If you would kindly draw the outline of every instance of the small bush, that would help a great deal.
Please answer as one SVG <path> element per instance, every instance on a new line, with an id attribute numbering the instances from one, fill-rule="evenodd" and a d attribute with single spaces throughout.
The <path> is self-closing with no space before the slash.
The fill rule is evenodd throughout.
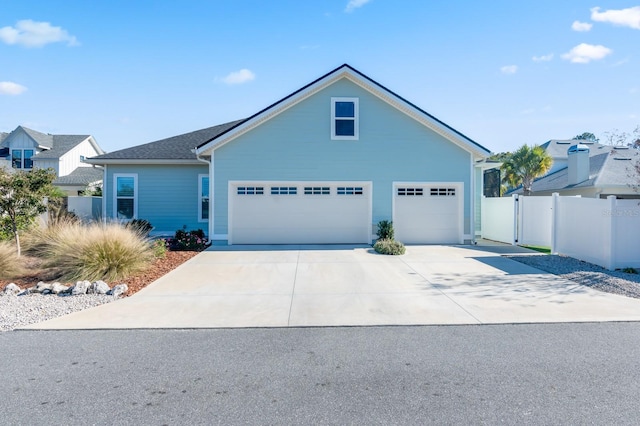
<path id="1" fill-rule="evenodd" d="M 622 272 L 632 274 L 638 274 L 638 272 L 635 268 L 627 267 L 622 269 Z"/>
<path id="2" fill-rule="evenodd" d="M 102 224 L 98 223 L 87 225 L 77 222 L 67 222 L 45 230 L 48 240 L 40 242 L 36 251 L 44 261 L 44 266 L 58 270 L 63 281 L 88 280 L 92 281 L 99 280 L 111 281 L 120 280 L 145 270 L 150 264 L 154 257 L 154 251 L 151 242 L 147 239 L 143 238 L 140 234 L 117 223 Z"/>
<path id="3" fill-rule="evenodd" d="M 377 234 L 379 239 L 388 240 L 394 240 L 394 232 L 393 225 L 392 221 L 384 220 L 378 222 L 378 227 Z"/>
<path id="4" fill-rule="evenodd" d="M 403 243 L 394 240 L 388 239 L 378 239 L 374 245 L 374 249 L 377 253 L 389 255 L 401 255 L 405 253 L 406 249 Z"/>
<path id="5" fill-rule="evenodd" d="M 174 237 L 167 240 L 170 249 L 176 251 L 199 251 L 204 250 L 207 246 L 207 241 L 203 230 L 199 229 L 197 230 L 187 231 L 181 230 L 177 230 Z"/>
<path id="6" fill-rule="evenodd" d="M 20 276 L 23 272 L 19 258 L 14 244 L 0 240 L 0 279 L 11 279 Z"/>
<path id="7" fill-rule="evenodd" d="M 152 245 L 155 259 L 156 258 L 162 258 L 166 256 L 167 248 L 167 241 L 164 239 L 158 239 L 153 241 Z"/>

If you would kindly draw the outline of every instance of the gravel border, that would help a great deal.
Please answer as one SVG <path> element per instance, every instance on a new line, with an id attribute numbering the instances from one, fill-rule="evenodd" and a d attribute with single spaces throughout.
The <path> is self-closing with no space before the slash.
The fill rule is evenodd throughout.
<path id="1" fill-rule="evenodd" d="M 591 288 L 605 292 L 621 295 L 634 298 L 640 298 L 640 274 L 627 273 L 620 271 L 611 271 L 596 265 L 565 256 L 557 255 L 529 255 L 523 256 L 511 255 L 506 257 L 519 262 L 553 274 Z"/>
<path id="2" fill-rule="evenodd" d="M 44 321 L 85 309 L 111 302 L 117 299 L 112 296 L 91 294 L 71 296 L 45 295 L 39 294 L 19 295 L 3 295 L 0 288 L 0 332 L 12 330 L 16 328 Z"/>

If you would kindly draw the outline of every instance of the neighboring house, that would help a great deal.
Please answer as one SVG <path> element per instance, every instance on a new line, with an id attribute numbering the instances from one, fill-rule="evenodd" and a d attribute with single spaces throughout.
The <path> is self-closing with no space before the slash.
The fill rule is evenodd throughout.
<path id="1" fill-rule="evenodd" d="M 393 220 L 397 239 L 406 243 L 461 243 L 474 238 L 477 182 L 475 164 L 490 154 L 487 149 L 353 68 L 346 63 L 247 119 L 236 121 L 91 158 L 90 163 L 104 166 L 103 210 L 107 217 L 127 220 L 138 218 L 150 221 L 156 234 L 171 234 L 177 229 L 203 228 L 210 239 L 236 244 L 372 243 L 380 220 Z"/>
<path id="2" fill-rule="evenodd" d="M 579 195 L 592 198 L 605 198 L 610 195 L 615 195 L 618 199 L 640 198 L 640 194 L 634 190 L 633 185 L 640 185 L 640 177 L 635 170 L 634 166 L 640 159 L 640 150 L 628 147 L 604 145 L 577 140 L 569 141 L 557 141 L 553 140 L 542 146 L 548 149 L 554 160 L 554 166 L 551 172 L 535 181 L 532 186 L 533 195 L 537 196 L 550 195 L 556 192 L 562 195 Z M 523 193 L 521 188 L 511 193 Z"/>
<path id="3" fill-rule="evenodd" d="M 15 130 L 8 134 L 0 135 L 0 157 L 4 162 L 4 167 L 19 170 L 29 170 L 35 168 L 45 169 L 50 168 L 54 170 L 57 176 L 54 185 L 60 188 L 68 195 L 77 195 L 89 187 L 100 186 L 102 179 L 103 171 L 91 164 L 86 163 L 84 159 L 105 153 L 91 135 L 59 135 L 45 134 L 19 125 Z"/>

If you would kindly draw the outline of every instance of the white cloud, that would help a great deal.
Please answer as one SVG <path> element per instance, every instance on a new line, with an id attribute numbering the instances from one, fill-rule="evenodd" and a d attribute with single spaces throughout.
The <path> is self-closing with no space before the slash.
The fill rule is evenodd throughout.
<path id="1" fill-rule="evenodd" d="M 240 69 L 242 70 L 232 72 L 222 79 L 223 82 L 230 85 L 241 84 L 251 81 L 255 79 L 255 74 L 251 71 L 247 69 Z"/>
<path id="2" fill-rule="evenodd" d="M 554 55 L 552 52 L 551 54 L 539 56 L 535 56 L 531 59 L 535 62 L 545 62 L 550 61 L 553 59 Z"/>
<path id="3" fill-rule="evenodd" d="M 355 10 L 356 9 L 361 7 L 368 3 L 371 0 L 350 0 L 347 5 L 345 9 L 345 12 L 349 13 Z"/>
<path id="4" fill-rule="evenodd" d="M 586 32 L 590 31 L 593 25 L 594 24 L 579 22 L 581 21 L 574 21 L 571 27 L 573 31 L 582 32 Z"/>
<path id="5" fill-rule="evenodd" d="M 7 26 L 0 29 L 0 40 L 7 44 L 11 45 L 15 44 L 27 47 L 41 47 L 49 43 L 62 42 L 66 42 L 70 46 L 78 45 L 76 37 L 69 35 L 68 32 L 60 27 L 55 27 L 47 22 L 38 22 L 31 20 L 21 20 L 16 23 L 15 27 Z"/>
<path id="6" fill-rule="evenodd" d="M 567 53 L 562 55 L 562 58 L 568 60 L 573 63 L 588 63 L 593 60 L 598 60 L 602 59 L 613 52 L 611 49 L 601 45 L 593 45 L 582 43 L 573 48 Z"/>
<path id="7" fill-rule="evenodd" d="M 595 7 L 591 9 L 591 19 L 594 21 L 603 22 L 607 22 L 617 26 L 624 26 L 640 30 L 640 6 L 637 6 L 618 10 L 608 10 L 604 12 L 600 12 L 600 7 Z"/>
<path id="8" fill-rule="evenodd" d="M 19 84 L 12 82 L 4 81 L 0 83 L 0 95 L 18 95 L 26 91 L 27 89 L 26 87 Z"/>
<path id="9" fill-rule="evenodd" d="M 517 72 L 518 68 L 518 66 L 516 65 L 507 65 L 509 66 L 504 66 L 500 68 L 501 72 L 504 74 L 514 74 Z"/>

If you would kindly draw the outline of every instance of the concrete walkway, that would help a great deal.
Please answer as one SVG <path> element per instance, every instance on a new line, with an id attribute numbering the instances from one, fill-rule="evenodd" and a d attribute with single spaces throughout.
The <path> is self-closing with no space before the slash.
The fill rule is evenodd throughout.
<path id="1" fill-rule="evenodd" d="M 517 247 L 496 245 L 490 246 L 409 246 L 403 257 L 377 255 L 370 246 L 247 246 L 215 247 L 200 254 L 131 297 L 27 327 L 27 329 L 105 329 L 326 326 L 465 324 L 610 321 L 640 321 L 640 300 L 599 292 L 503 257 L 503 253 L 526 251 Z"/>

